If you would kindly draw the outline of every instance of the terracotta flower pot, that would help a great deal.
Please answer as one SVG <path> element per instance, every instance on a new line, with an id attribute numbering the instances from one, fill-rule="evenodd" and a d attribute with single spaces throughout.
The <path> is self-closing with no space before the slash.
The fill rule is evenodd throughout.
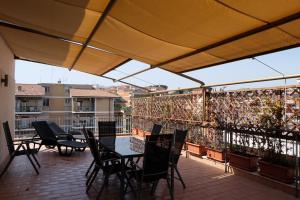
<path id="1" fill-rule="evenodd" d="M 139 129 L 137 128 L 133 128 L 132 131 L 133 136 L 134 135 L 138 135 L 138 133 Z"/>
<path id="2" fill-rule="evenodd" d="M 270 163 L 265 161 L 259 161 L 260 174 L 267 177 L 280 181 L 286 183 L 290 184 L 294 182 L 295 169 L 287 167 Z"/>
<path id="3" fill-rule="evenodd" d="M 144 131 L 144 136 L 148 136 L 151 135 L 151 132 L 147 131 Z"/>
<path id="4" fill-rule="evenodd" d="M 145 137 L 145 134 L 143 130 L 142 129 L 138 129 L 138 136 L 141 137 Z"/>
<path id="5" fill-rule="evenodd" d="M 257 166 L 258 158 L 257 156 L 245 155 L 246 156 L 233 153 L 230 153 L 230 165 L 238 168 L 253 172 L 253 171 L 257 171 Z"/>
<path id="6" fill-rule="evenodd" d="M 214 160 L 222 162 L 226 161 L 225 160 L 225 152 L 223 149 L 222 151 L 210 148 L 208 148 L 207 151 L 207 157 Z"/>
<path id="7" fill-rule="evenodd" d="M 137 128 L 133 128 L 133 132 L 132 130 L 133 135 L 135 135 L 141 137 L 145 137 L 145 132 L 141 129 Z"/>
<path id="8" fill-rule="evenodd" d="M 187 147 L 188 151 L 189 152 L 193 154 L 201 156 L 206 155 L 207 151 L 207 148 L 204 146 L 188 142 L 186 142 Z"/>

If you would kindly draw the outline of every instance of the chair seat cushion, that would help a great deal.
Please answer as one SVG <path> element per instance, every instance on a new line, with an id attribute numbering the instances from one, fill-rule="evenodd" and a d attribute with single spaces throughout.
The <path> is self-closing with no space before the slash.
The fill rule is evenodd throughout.
<path id="1" fill-rule="evenodd" d="M 83 148 L 87 147 L 87 144 L 80 142 L 78 142 L 70 140 L 59 140 L 58 143 L 58 145 L 63 146 L 75 148 Z"/>

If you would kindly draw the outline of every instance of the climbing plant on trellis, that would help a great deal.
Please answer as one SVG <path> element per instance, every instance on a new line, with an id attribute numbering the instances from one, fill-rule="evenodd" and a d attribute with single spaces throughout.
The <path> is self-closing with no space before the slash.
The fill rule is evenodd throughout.
<path id="1" fill-rule="evenodd" d="M 190 127 L 196 124 L 202 124 L 203 118 L 203 96 L 202 92 L 197 94 L 191 94 L 169 95 L 165 95 L 145 97 L 133 98 L 132 101 L 133 113 L 132 111 L 133 121 L 133 128 L 137 128 L 147 130 L 145 131 L 150 131 L 154 123 L 159 122 L 163 122 L 165 131 L 171 131 L 176 128 Z"/>
<path id="2" fill-rule="evenodd" d="M 286 129 L 295 130 L 299 130 L 299 118 L 300 110 L 299 112 L 300 100 L 300 88 L 296 86 L 291 86 L 286 89 L 286 92 L 284 88 L 246 90 L 242 90 L 222 92 L 215 92 L 207 93 L 206 100 L 206 120 L 212 123 L 231 124 L 239 126 L 251 126 L 262 127 L 262 116 L 273 109 L 274 105 L 280 105 L 282 108 L 281 126 Z"/>
<path id="3" fill-rule="evenodd" d="M 151 131 L 153 123 L 163 123 L 164 127 L 163 132 L 172 132 L 177 128 L 188 128 L 190 134 L 201 134 L 202 142 L 209 146 L 216 144 L 208 144 L 218 140 L 218 144 L 222 145 L 223 136 L 220 127 L 231 125 L 238 127 L 265 127 L 265 118 L 268 117 L 272 120 L 279 121 L 280 128 L 287 130 L 300 131 L 299 123 L 300 117 L 300 86 L 290 86 L 286 88 L 282 87 L 274 88 L 256 89 L 214 92 L 210 90 L 203 91 L 198 94 L 193 94 L 161 95 L 136 98 L 132 98 L 133 118 L 133 128 L 138 128 L 147 131 Z M 272 116 L 274 109 L 274 104 L 282 108 L 279 109 L 280 115 L 276 116 Z M 202 128 L 208 125 L 210 128 Z M 218 127 L 218 129 L 210 127 Z"/>

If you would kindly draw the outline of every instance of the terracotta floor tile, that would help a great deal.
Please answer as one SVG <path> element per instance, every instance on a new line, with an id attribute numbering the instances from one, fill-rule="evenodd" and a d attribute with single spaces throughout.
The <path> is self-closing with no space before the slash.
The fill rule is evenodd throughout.
<path id="1" fill-rule="evenodd" d="M 41 175 L 36 175 L 26 157 L 19 157 L 15 159 L 6 174 L 1 178 L 0 185 L 0 199 L 6 200 L 23 199 L 34 199 L 45 200 L 50 199 L 81 200 L 95 199 L 102 180 L 99 178 L 94 185 L 88 196 L 85 192 L 85 182 L 86 180 L 85 173 L 92 160 L 91 153 L 87 150 L 84 152 L 76 152 L 70 157 L 62 157 L 52 150 L 43 149 L 39 154 L 38 159 L 42 166 L 39 170 Z M 187 188 L 184 190 L 178 181 L 175 182 L 175 199 L 182 200 L 202 199 L 209 200 L 220 199 L 224 200 L 229 199 L 261 199 L 284 200 L 295 199 L 293 196 L 243 177 L 230 174 L 224 174 L 223 169 L 211 163 L 205 164 L 193 159 L 189 159 L 182 157 L 179 164 L 179 169 L 186 183 Z M 154 200 L 169 199 L 169 196 L 165 181 L 161 181 L 154 196 L 150 196 L 148 192 L 142 192 L 143 200 Z M 109 187 L 104 191 L 101 199 L 119 199 L 119 182 L 117 178 L 111 177 Z M 126 195 L 126 199 L 134 199 L 133 193 Z"/>

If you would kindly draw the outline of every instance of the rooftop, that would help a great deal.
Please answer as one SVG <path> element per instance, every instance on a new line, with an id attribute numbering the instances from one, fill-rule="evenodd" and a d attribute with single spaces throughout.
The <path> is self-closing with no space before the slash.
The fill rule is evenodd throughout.
<path id="1" fill-rule="evenodd" d="M 5 199 L 9 200 L 16 199 L 20 200 L 23 199 L 81 199 L 95 199 L 102 180 L 97 180 L 99 188 L 95 183 L 88 196 L 85 192 L 85 184 L 86 178 L 84 174 L 92 160 L 92 156 L 88 150 L 84 152 L 76 152 L 70 157 L 62 157 L 52 150 L 43 149 L 39 154 L 38 158 L 41 164 L 40 175 L 36 175 L 25 155 L 16 158 L 0 182 L 0 199 Z M 214 162 L 203 159 L 195 158 L 191 159 L 189 158 L 181 157 L 179 164 L 179 168 L 188 188 L 183 189 L 179 182 L 175 180 L 175 199 L 181 200 L 202 199 L 220 199 L 224 200 L 229 199 L 252 199 L 261 200 L 268 199 L 277 200 L 281 199 L 290 200 L 295 199 L 293 196 L 247 178 L 243 176 L 235 175 L 231 173 L 224 173 L 224 169 L 219 167 Z M 119 199 L 119 181 L 112 175 L 109 186 L 103 193 L 102 199 Z M 168 191 L 164 181 L 161 181 L 154 196 L 150 196 L 146 190 L 142 198 L 154 200 L 163 199 L 168 198 Z M 127 193 L 126 199 L 134 199 L 131 193 Z"/>
<path id="2" fill-rule="evenodd" d="M 73 97 L 96 97 L 111 98 L 115 98 L 119 97 L 119 96 L 105 91 L 100 89 L 70 89 L 70 96 Z"/>
<path id="3" fill-rule="evenodd" d="M 19 84 L 17 83 L 15 87 L 15 95 L 18 96 L 43 96 L 45 94 L 45 90 L 44 87 L 41 86 L 36 84 Z"/>

